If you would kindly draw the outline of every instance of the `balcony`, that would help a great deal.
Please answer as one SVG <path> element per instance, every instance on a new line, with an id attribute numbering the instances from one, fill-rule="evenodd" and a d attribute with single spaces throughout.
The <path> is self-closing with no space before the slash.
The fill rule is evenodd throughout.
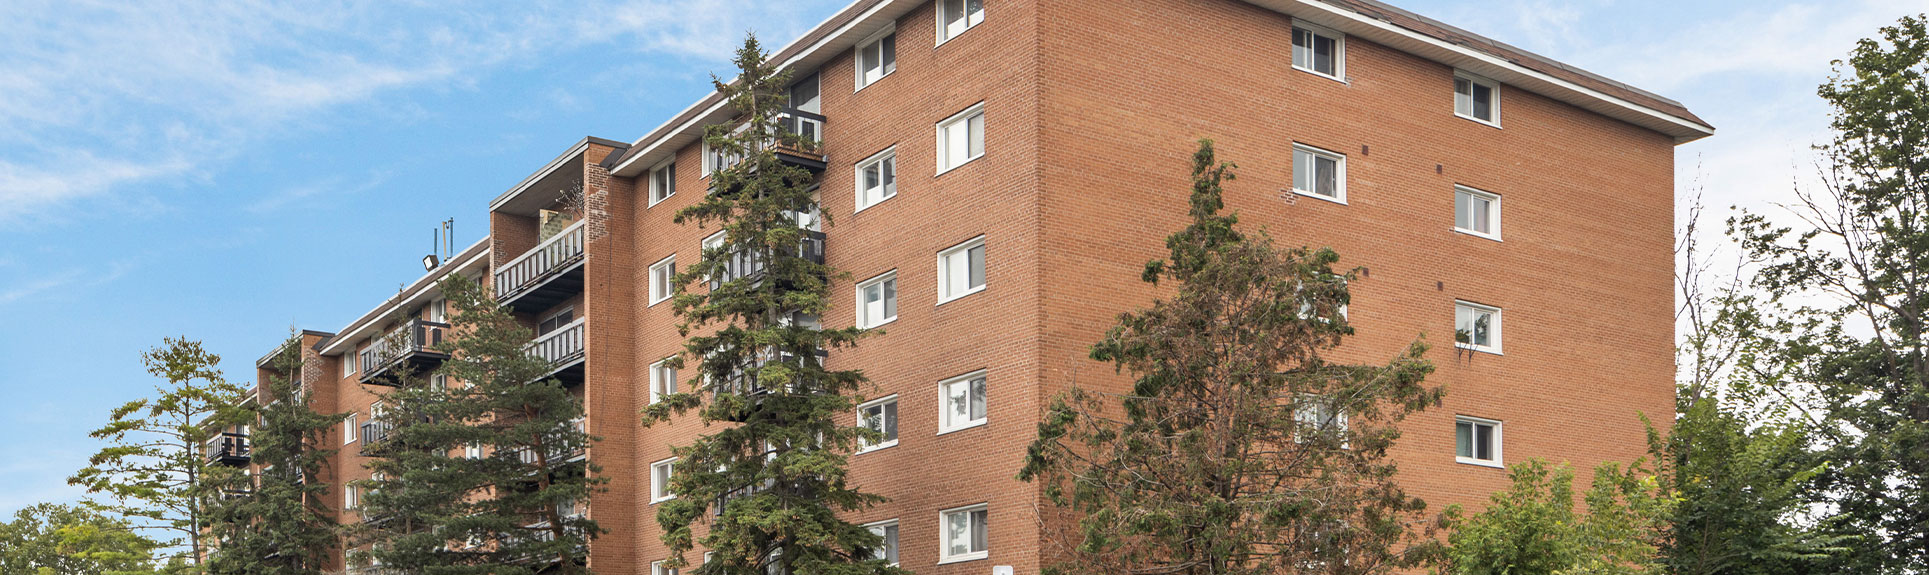
<path id="1" fill-rule="evenodd" d="M 784 164 L 804 169 L 814 175 L 821 175 L 827 166 L 827 158 L 822 152 L 822 141 L 826 118 L 822 115 L 795 109 L 784 109 L 777 118 L 784 132 L 801 136 L 801 145 L 782 142 L 772 142 L 771 147 L 778 161 Z M 741 162 L 744 158 L 712 150 L 706 162 L 712 171 L 732 167 Z M 740 131 L 745 127 L 740 123 L 736 129 Z"/>
<path id="2" fill-rule="evenodd" d="M 251 446 L 247 435 L 229 432 L 224 432 L 208 440 L 205 446 L 205 455 L 209 463 L 237 466 L 244 466 L 249 464 L 251 455 Z"/>
<path id="3" fill-rule="evenodd" d="M 380 457 L 385 451 L 386 443 L 393 431 L 394 427 L 390 422 L 380 419 L 373 419 L 360 424 L 360 454 L 365 457 Z"/>
<path id="4" fill-rule="evenodd" d="M 515 449 L 509 452 L 519 462 L 525 465 L 537 465 L 546 459 L 549 467 L 553 468 L 568 463 L 584 459 L 586 455 L 585 450 L 581 448 L 559 448 L 549 450 L 546 458 L 539 458 L 537 452 L 533 449 L 525 447 Z M 571 421 L 571 426 L 578 432 L 585 432 L 585 419 L 579 418 Z"/>
<path id="5" fill-rule="evenodd" d="M 422 373 L 433 369 L 449 357 L 445 353 L 435 350 L 434 346 L 441 344 L 449 328 L 448 324 L 416 319 L 408 322 L 400 328 L 374 340 L 370 347 L 360 352 L 360 364 L 362 368 L 361 382 L 365 384 L 394 386 L 399 384 L 398 373 L 403 366 L 415 373 Z"/>
<path id="6" fill-rule="evenodd" d="M 717 290 L 723 283 L 742 279 L 749 279 L 754 283 L 764 271 L 765 266 L 761 259 L 750 253 L 740 253 L 733 255 L 727 267 L 728 271 L 720 277 L 711 277 L 708 283 L 711 290 Z M 825 260 L 825 245 L 826 235 L 819 231 L 805 230 L 799 246 L 799 256 L 813 263 L 821 265 Z"/>
<path id="7" fill-rule="evenodd" d="M 529 312 L 548 308 L 582 291 L 585 254 L 585 221 L 579 221 L 544 241 L 528 252 L 507 263 L 495 272 L 493 288 L 497 301 L 515 311 Z"/>
<path id="8" fill-rule="evenodd" d="M 739 423 L 746 422 L 760 403 L 774 391 L 771 386 L 766 386 L 759 382 L 756 373 L 762 367 L 772 363 L 801 364 L 800 359 L 795 355 L 785 352 L 777 354 L 777 358 L 760 360 L 752 368 L 740 370 L 734 377 L 712 386 L 713 402 L 721 396 L 727 394 L 732 394 L 744 397 L 746 402 L 741 409 L 727 417 L 727 421 Z M 815 353 L 820 362 L 829 354 L 824 350 L 819 350 Z"/>
<path id="9" fill-rule="evenodd" d="M 573 322 L 541 335 L 529 344 L 528 351 L 533 355 L 549 361 L 553 369 L 536 379 L 538 381 L 553 376 L 567 385 L 582 384 L 584 375 L 586 333 L 585 322 L 586 318 L 578 318 Z"/>

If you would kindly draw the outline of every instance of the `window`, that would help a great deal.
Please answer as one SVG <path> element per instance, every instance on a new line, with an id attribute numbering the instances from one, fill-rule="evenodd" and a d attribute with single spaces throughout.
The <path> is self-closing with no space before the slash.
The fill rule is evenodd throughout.
<path id="1" fill-rule="evenodd" d="M 939 6 L 939 45 L 980 24 L 984 19 L 983 0 L 938 0 Z"/>
<path id="2" fill-rule="evenodd" d="M 480 459 L 482 456 L 482 447 L 480 443 L 471 442 L 464 446 L 464 457 L 470 459 Z"/>
<path id="3" fill-rule="evenodd" d="M 938 173 L 941 174 L 978 158 L 984 156 L 984 119 L 983 104 L 981 103 L 937 124 L 937 157 Z"/>
<path id="4" fill-rule="evenodd" d="M 341 369 L 344 379 L 357 372 L 357 353 L 355 349 L 350 348 L 341 356 Z"/>
<path id="5" fill-rule="evenodd" d="M 1499 105 L 1499 83 L 1466 73 L 1457 71 L 1455 75 L 1455 111 L 1456 115 L 1499 127 L 1500 110 Z"/>
<path id="6" fill-rule="evenodd" d="M 858 319 L 857 323 L 860 328 L 871 328 L 893 321 L 897 318 L 898 297 L 894 270 L 857 285 L 858 311 Z"/>
<path id="7" fill-rule="evenodd" d="M 431 374 L 431 388 L 435 390 L 443 390 L 447 389 L 447 376 L 444 374 Z"/>
<path id="8" fill-rule="evenodd" d="M 944 381 L 941 385 L 941 409 L 940 434 L 985 424 L 987 420 L 986 407 L 986 377 L 982 372 Z"/>
<path id="9" fill-rule="evenodd" d="M 943 535 L 939 564 L 987 558 L 988 554 L 988 537 L 987 530 L 988 508 L 983 504 L 974 506 L 943 511 L 941 515 Z"/>
<path id="10" fill-rule="evenodd" d="M 656 561 L 651 563 L 651 575 L 678 575 L 678 570 L 673 568 L 666 567 L 666 561 Z"/>
<path id="11" fill-rule="evenodd" d="M 1294 189 L 1299 194 L 1345 203 L 1345 155 L 1303 145 L 1294 144 Z"/>
<path id="12" fill-rule="evenodd" d="M 1295 434 L 1296 439 L 1307 437 L 1314 435 L 1343 434 L 1347 431 L 1347 416 L 1331 399 L 1313 395 L 1304 395 L 1296 402 L 1294 416 L 1300 428 Z"/>
<path id="13" fill-rule="evenodd" d="M 676 393 L 678 389 L 677 370 L 668 364 L 668 359 L 650 364 L 650 391 L 649 404 L 658 403 L 663 396 Z"/>
<path id="14" fill-rule="evenodd" d="M 1304 22 L 1295 22 L 1293 29 L 1293 67 L 1338 80 L 1345 81 L 1345 50 L 1344 36 L 1338 32 Z"/>
<path id="15" fill-rule="evenodd" d="M 1455 230 L 1496 240 L 1500 239 L 1500 227 L 1501 199 L 1498 195 L 1462 186 L 1456 186 L 1455 195 Z"/>
<path id="16" fill-rule="evenodd" d="M 1457 462 L 1498 467 L 1502 467 L 1501 450 L 1501 422 L 1497 421 L 1462 416 L 1456 418 L 1456 458 Z"/>
<path id="17" fill-rule="evenodd" d="M 899 566 L 899 552 L 898 538 L 899 528 L 898 521 L 894 519 L 870 524 L 864 526 L 882 539 L 881 546 L 877 549 L 864 550 L 865 558 L 885 559 L 890 566 Z"/>
<path id="18" fill-rule="evenodd" d="M 358 431 L 357 414 L 351 413 L 345 417 L 343 424 L 343 444 L 346 445 L 354 443 L 358 440 Z"/>
<path id="19" fill-rule="evenodd" d="M 670 298 L 674 290 L 674 277 L 676 273 L 674 254 L 650 266 L 649 271 L 649 305 L 654 305 Z"/>
<path id="20" fill-rule="evenodd" d="M 671 499 L 675 497 L 670 488 L 670 483 L 673 476 L 673 468 L 676 458 L 671 458 L 651 464 L 651 503 L 656 503 Z"/>
<path id="21" fill-rule="evenodd" d="M 675 162 L 668 162 L 652 170 L 649 176 L 649 205 L 653 206 L 675 194 Z"/>
<path id="22" fill-rule="evenodd" d="M 939 253 L 939 304 L 984 290 L 986 284 L 985 275 L 985 239 L 981 236 Z"/>
<path id="23" fill-rule="evenodd" d="M 1501 309 L 1463 301 L 1456 301 L 1456 326 L 1455 339 L 1457 347 L 1500 354 L 1502 340 Z"/>
<path id="24" fill-rule="evenodd" d="M 568 307 L 556 312 L 544 319 L 538 324 L 537 333 L 538 336 L 545 335 L 570 324 L 574 321 L 573 307 Z"/>
<path id="25" fill-rule="evenodd" d="M 447 300 L 439 298 L 432 301 L 429 306 L 429 321 L 439 323 L 447 322 Z"/>
<path id="26" fill-rule="evenodd" d="M 856 211 L 860 211 L 895 196 L 897 189 L 895 174 L 895 148 L 893 147 L 869 158 L 857 165 L 856 192 Z"/>
<path id="27" fill-rule="evenodd" d="M 886 448 L 896 445 L 898 440 L 898 398 L 895 395 L 866 403 L 858 407 L 858 423 L 860 427 L 876 432 L 881 436 L 877 443 L 871 443 L 867 440 L 859 451 L 866 451 Z"/>
<path id="28" fill-rule="evenodd" d="M 360 486 L 352 484 L 344 485 L 343 494 L 343 508 L 351 510 L 358 509 L 359 505 Z"/>
<path id="29" fill-rule="evenodd" d="M 861 89 L 880 80 L 894 72 L 896 68 L 895 30 L 893 26 L 860 43 L 856 50 L 856 89 Z"/>

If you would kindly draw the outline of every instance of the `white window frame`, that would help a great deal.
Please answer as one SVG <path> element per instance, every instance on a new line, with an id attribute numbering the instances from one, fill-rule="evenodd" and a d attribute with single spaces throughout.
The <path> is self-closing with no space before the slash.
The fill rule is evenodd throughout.
<path id="1" fill-rule="evenodd" d="M 899 423 L 901 427 L 901 412 L 902 406 L 896 393 L 885 397 L 863 403 L 857 407 L 857 426 L 869 429 L 865 417 L 865 411 L 870 408 L 887 404 L 899 404 Z M 861 454 L 893 447 L 899 443 L 899 438 L 888 438 L 876 444 L 862 445 L 855 453 Z M 900 426 L 898 436 L 902 437 L 902 430 Z"/>
<path id="2" fill-rule="evenodd" d="M 343 445 L 350 445 L 358 442 L 358 420 L 359 414 L 351 412 L 345 416 L 343 423 L 344 427 L 343 436 Z"/>
<path id="3" fill-rule="evenodd" d="M 360 500 L 359 495 L 360 487 L 352 484 L 346 484 L 343 490 L 343 508 L 347 510 L 355 510 L 359 511 Z"/>
<path id="4" fill-rule="evenodd" d="M 677 498 L 675 494 L 670 491 L 669 479 L 673 477 L 674 465 L 678 458 L 673 457 L 654 462 L 650 466 L 650 503 L 655 504 Z M 667 473 L 659 474 L 659 469 L 665 469 Z"/>
<path id="5" fill-rule="evenodd" d="M 865 298 L 865 293 L 869 288 L 897 279 L 896 270 L 892 270 L 873 277 L 857 284 L 855 293 L 856 301 L 857 328 L 868 329 L 878 327 L 896 321 L 898 314 L 893 314 L 883 318 L 869 318 Z M 897 285 L 892 292 L 896 295 L 901 296 L 902 285 Z M 891 307 L 901 311 L 902 302 L 899 296 L 899 302 Z"/>
<path id="6" fill-rule="evenodd" d="M 1503 450 L 1504 442 L 1504 425 L 1502 421 L 1462 415 L 1457 415 L 1455 419 L 1455 460 L 1459 463 L 1505 469 Z M 1493 431 L 1491 448 L 1493 459 L 1485 460 L 1472 457 L 1464 457 L 1459 455 L 1457 442 L 1458 426 L 1463 423 L 1491 426 Z M 1479 452 L 1476 447 L 1475 453 Z"/>
<path id="7" fill-rule="evenodd" d="M 990 535 L 988 529 L 988 503 L 980 503 L 973 505 L 947 509 L 939 511 L 939 565 L 985 559 L 988 558 Z M 986 519 L 981 527 L 985 530 L 986 545 L 984 549 L 978 550 L 956 555 L 950 554 L 950 541 L 948 541 L 948 522 L 951 515 L 959 513 L 969 513 L 982 510 L 986 512 Z M 970 537 L 970 529 L 965 536 Z"/>
<path id="8" fill-rule="evenodd" d="M 897 166 L 895 145 L 856 164 L 854 182 L 856 205 L 854 212 L 860 212 L 870 207 L 878 205 L 893 198 L 897 195 Z M 864 177 L 865 171 L 886 161 L 891 160 L 891 170 L 892 176 L 889 183 L 880 184 L 885 193 L 875 202 L 866 202 L 867 190 Z"/>
<path id="9" fill-rule="evenodd" d="M 983 117 L 985 110 L 985 103 L 981 101 L 935 124 L 937 175 L 941 175 L 982 158 L 989 152 L 983 140 L 988 136 L 988 123 Z M 964 124 L 967 131 L 966 142 L 968 148 L 970 140 L 969 133 L 969 120 L 974 117 L 980 117 L 980 149 L 978 155 L 971 156 L 967 148 L 967 157 L 953 165 L 947 165 L 949 148 L 947 128 L 959 124 Z"/>
<path id="10" fill-rule="evenodd" d="M 1350 431 L 1347 413 L 1344 409 L 1340 409 L 1333 398 L 1315 394 L 1300 394 L 1293 419 L 1303 428 L 1295 431 L 1295 440 L 1299 442 L 1302 432 L 1309 428 L 1322 433 L 1331 430 L 1344 434 Z M 1348 443 L 1342 440 L 1342 445 Z"/>
<path id="11" fill-rule="evenodd" d="M 901 525 L 898 519 L 894 518 L 865 524 L 861 526 L 882 537 L 887 537 L 881 532 L 884 528 L 895 527 L 899 528 L 898 540 L 901 544 L 902 536 Z M 888 547 L 895 547 L 900 560 L 887 564 L 892 567 L 900 566 L 901 562 L 901 545 L 892 545 L 890 539 L 886 538 L 885 543 Z M 890 549 L 879 549 L 885 557 L 873 557 L 876 558 L 888 558 L 888 555 L 892 554 Z"/>
<path id="12" fill-rule="evenodd" d="M 1503 329 L 1504 321 L 1502 308 L 1463 300 L 1455 300 L 1455 333 L 1460 330 L 1460 315 L 1462 310 L 1481 311 L 1490 312 L 1493 318 L 1490 327 L 1490 342 L 1486 346 L 1470 342 L 1460 342 L 1455 337 L 1455 344 L 1457 348 L 1489 353 L 1497 355 L 1503 355 Z"/>
<path id="13" fill-rule="evenodd" d="M 649 365 L 649 394 L 648 403 L 652 405 L 658 403 L 663 395 L 676 392 L 678 374 L 674 368 L 666 365 L 669 359 L 665 358 Z"/>
<path id="14" fill-rule="evenodd" d="M 650 169 L 647 174 L 648 182 L 648 206 L 652 207 L 674 196 L 676 192 L 675 185 L 675 159 L 664 162 Z M 668 172 L 668 178 L 659 183 L 658 174 L 666 171 Z"/>
<path id="15" fill-rule="evenodd" d="M 678 575 L 678 570 L 666 566 L 667 560 L 660 560 L 651 562 L 651 575 Z"/>
<path id="16" fill-rule="evenodd" d="M 481 444 L 473 442 L 464 445 L 464 457 L 468 459 L 481 459 L 483 451 Z"/>
<path id="17" fill-rule="evenodd" d="M 428 306 L 428 321 L 436 323 L 444 323 L 448 321 L 447 298 L 436 298 L 431 301 Z"/>
<path id="18" fill-rule="evenodd" d="M 673 254 L 654 263 L 649 266 L 649 307 L 670 299 L 674 295 L 675 255 Z"/>
<path id="19" fill-rule="evenodd" d="M 946 293 L 950 286 L 950 272 L 947 265 L 947 258 L 953 255 L 961 255 L 967 258 L 965 267 L 967 275 L 969 274 L 969 250 L 986 246 L 986 236 L 980 235 L 971 239 L 940 251 L 937 257 L 938 275 L 938 306 L 986 290 L 989 282 L 989 251 L 986 247 L 984 259 L 984 283 L 977 286 L 967 286 L 963 291 L 956 293 Z"/>
<path id="20" fill-rule="evenodd" d="M 981 370 L 939 381 L 938 403 L 939 415 L 938 419 L 939 429 L 937 436 L 987 425 L 989 420 L 990 404 L 988 400 L 989 390 L 988 370 Z M 985 379 L 983 398 L 981 400 L 985 405 L 984 417 L 959 423 L 955 423 L 948 420 L 948 388 L 955 384 L 963 383 L 968 384 L 970 381 L 981 378 Z M 970 402 L 967 397 L 967 407 Z"/>
<path id="21" fill-rule="evenodd" d="M 358 372 L 357 359 L 358 352 L 351 347 L 341 356 L 341 370 L 344 378 L 348 378 Z"/>
<path id="22" fill-rule="evenodd" d="M 1501 83 L 1488 78 L 1461 70 L 1455 70 L 1454 78 L 1455 82 L 1454 92 L 1455 96 L 1455 115 L 1460 117 L 1497 128 L 1501 128 L 1502 111 L 1501 106 Z M 1468 94 L 1468 108 L 1464 113 L 1460 108 L 1460 100 L 1458 86 L 1460 79 L 1489 88 L 1491 92 L 1490 113 L 1492 119 L 1482 119 L 1472 114 L 1472 95 Z"/>
<path id="23" fill-rule="evenodd" d="M 1299 65 L 1296 56 L 1298 48 L 1296 43 L 1288 47 L 1295 53 L 1288 55 L 1294 69 L 1303 71 L 1319 77 L 1331 79 L 1343 83 L 1347 83 L 1347 64 L 1346 35 L 1336 30 L 1306 21 L 1295 19 L 1292 24 L 1293 28 L 1310 32 L 1317 36 L 1323 36 L 1335 40 L 1334 63 L 1334 73 L 1329 75 L 1314 68 Z"/>
<path id="24" fill-rule="evenodd" d="M 894 21 L 883 29 L 874 33 L 857 44 L 854 50 L 854 77 L 855 83 L 854 92 L 859 91 L 888 77 L 895 72 L 897 61 L 894 47 L 892 60 L 883 64 L 881 73 L 877 79 L 866 81 L 866 69 L 865 50 L 881 42 L 886 38 L 892 36 L 897 32 Z M 880 60 L 882 55 L 880 51 Z"/>
<path id="25" fill-rule="evenodd" d="M 1462 185 L 1455 185 L 1455 192 L 1456 197 L 1454 230 L 1457 232 L 1502 242 L 1502 195 Z M 1458 197 L 1461 193 L 1488 201 L 1487 215 L 1491 230 L 1486 232 L 1460 227 L 1459 222 L 1460 215 Z"/>
<path id="26" fill-rule="evenodd" d="M 934 8 L 937 40 L 935 45 L 940 46 L 960 36 L 979 25 L 986 19 L 986 14 L 988 10 L 981 5 L 975 22 L 973 21 L 971 13 L 967 12 L 964 16 L 965 27 L 954 34 L 947 35 L 944 4 L 945 0 L 935 0 Z M 960 0 L 961 8 L 969 6 L 970 0 Z"/>
<path id="27" fill-rule="evenodd" d="M 1345 154 L 1295 142 L 1293 146 L 1294 154 L 1293 190 L 1298 195 L 1332 202 L 1347 205 L 1347 163 Z M 1335 160 L 1337 170 L 1335 191 L 1336 195 L 1331 197 L 1319 194 L 1312 190 L 1300 190 L 1297 156 L 1302 153 L 1311 155 L 1315 158 L 1322 157 Z M 1316 164 L 1309 161 L 1308 167 L 1316 169 Z"/>

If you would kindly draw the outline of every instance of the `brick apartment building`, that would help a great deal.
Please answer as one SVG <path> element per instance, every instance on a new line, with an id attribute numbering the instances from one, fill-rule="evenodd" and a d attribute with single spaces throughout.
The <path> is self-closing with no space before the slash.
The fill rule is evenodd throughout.
<path id="1" fill-rule="evenodd" d="M 1124 385 L 1127 380 L 1085 354 L 1121 312 L 1146 305 L 1161 292 L 1136 280 L 1143 262 L 1164 255 L 1163 237 L 1185 225 L 1188 157 L 1202 137 L 1240 167 L 1225 197 L 1246 230 L 1264 228 L 1284 245 L 1328 245 L 1364 271 L 1348 313 L 1358 332 L 1336 359 L 1379 363 L 1424 333 L 1447 401 L 1408 420 L 1396 452 L 1404 486 L 1433 505 L 1477 504 L 1506 483 L 1503 465 L 1539 456 L 1582 467 L 1644 455 L 1643 413 L 1665 426 L 1672 411 L 1673 147 L 1714 131 L 1678 103 L 1371 0 L 859 0 L 772 56 L 793 74 L 793 125 L 821 136 L 821 155 L 787 157 L 821 174 L 821 257 L 851 277 L 832 286 L 840 299 L 823 324 L 883 327 L 887 333 L 827 358 L 832 369 L 861 368 L 873 382 L 866 416 L 891 422 L 893 439 L 849 459 L 857 485 L 892 500 L 850 520 L 891 528 L 901 565 L 924 575 L 1036 573 L 1040 567 L 1039 490 L 1014 478 L 1042 407 L 1075 378 L 1085 386 Z M 586 137 L 490 203 L 490 235 L 335 334 L 304 333 L 305 379 L 320 410 L 348 412 L 329 482 L 366 478 L 358 443 L 383 432 L 369 380 L 403 362 L 432 366 L 439 358 L 427 349 L 370 347 L 384 333 L 406 328 L 426 346 L 445 330 L 435 280 L 454 272 L 482 279 L 539 334 L 535 349 L 557 363 L 558 377 L 584 398 L 586 431 L 603 439 L 586 452 L 611 481 L 584 511 L 609 531 L 591 546 L 590 567 L 603 574 L 644 574 L 667 555 L 653 517 L 670 451 L 706 431 L 694 417 L 644 429 L 637 415 L 665 385 L 692 386 L 656 363 L 683 349 L 663 280 L 677 262 L 694 263 L 712 230 L 671 223 L 672 213 L 705 194 L 707 173 L 721 163 L 700 142 L 704 126 L 733 121 L 731 109 L 713 94 L 630 143 Z M 576 186 L 587 197 L 587 217 L 575 223 L 546 216 Z M 419 318 L 402 327 L 387 321 L 400 311 Z"/>

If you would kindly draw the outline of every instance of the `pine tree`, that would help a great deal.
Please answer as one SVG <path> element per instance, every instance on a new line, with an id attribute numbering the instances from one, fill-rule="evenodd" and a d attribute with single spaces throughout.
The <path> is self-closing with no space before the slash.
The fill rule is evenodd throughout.
<path id="1" fill-rule="evenodd" d="M 206 525 L 205 511 L 219 490 L 214 488 L 236 473 L 233 468 L 211 463 L 204 457 L 203 442 L 224 427 L 247 422 L 249 413 L 239 405 L 244 391 L 226 380 L 219 366 L 220 357 L 206 351 L 198 341 L 166 337 L 163 345 L 143 353 L 142 359 L 150 374 L 165 380 L 154 398 L 131 401 L 111 411 L 109 423 L 89 435 L 111 443 L 90 458 L 89 465 L 68 479 L 69 484 L 84 486 L 91 495 L 105 495 L 108 501 L 89 501 L 94 507 L 129 518 L 136 529 L 168 532 L 176 537 L 162 541 L 189 571 L 199 572 L 204 558 L 202 532 Z"/>
<path id="2" fill-rule="evenodd" d="M 328 485 L 318 479 L 334 450 L 325 448 L 328 432 L 343 414 L 320 414 L 313 410 L 302 374 L 304 369 L 299 335 L 292 336 L 270 359 L 266 393 L 252 410 L 256 417 L 250 433 L 252 463 L 261 471 L 256 476 L 239 476 L 234 484 L 223 486 L 224 496 L 214 502 L 209 511 L 212 538 L 218 542 L 209 559 L 208 572 L 215 575 L 321 575 L 338 541 L 335 521 L 328 514 Z"/>
<path id="3" fill-rule="evenodd" d="M 404 572 L 430 575 L 566 573 L 586 573 L 587 545 L 603 531 L 580 512 L 606 479 L 595 476 L 599 469 L 580 457 L 593 439 L 582 429 L 583 403 L 551 376 L 551 363 L 528 352 L 533 333 L 493 300 L 481 283 L 454 273 L 439 284 L 453 311 L 449 339 L 436 348 L 450 356 L 435 372 L 451 383 L 445 386 L 425 385 L 422 376 L 403 374 L 398 387 L 384 395 L 384 421 L 393 427 L 375 448 L 381 457 L 369 465 L 379 477 L 365 483 L 358 543 L 369 545 L 365 558 Z"/>
<path id="4" fill-rule="evenodd" d="M 697 544 L 692 525 L 707 520 L 709 533 L 699 541 L 714 557 L 694 571 L 700 575 L 764 575 L 770 572 L 819 575 L 885 575 L 903 572 L 868 552 L 882 543 L 878 536 L 839 517 L 885 500 L 847 485 L 847 457 L 869 433 L 836 421 L 855 410 L 853 396 L 865 380 L 859 371 L 835 371 L 824 368 L 820 354 L 853 344 L 866 333 L 858 328 L 824 329 L 815 321 L 829 305 L 828 284 L 834 270 L 803 255 L 808 238 L 800 218 L 819 215 L 814 177 L 808 170 L 786 164 L 776 155 L 779 147 L 810 149 L 815 143 L 785 128 L 782 116 L 789 75 L 776 71 L 752 35 L 734 58 L 741 73 L 734 82 L 714 82 L 739 115 L 740 125 L 709 127 L 704 138 L 710 149 L 737 161 L 711 174 L 711 193 L 698 203 L 678 211 L 675 222 L 719 226 L 725 235 L 721 246 L 706 249 L 700 262 L 677 277 L 678 286 L 710 279 L 708 291 L 679 293 L 673 301 L 687 345 L 683 355 L 671 360 L 676 367 L 693 358 L 704 383 L 695 391 L 667 395 L 645 412 L 645 424 L 665 421 L 673 414 L 697 410 L 706 425 L 721 424 L 719 429 L 673 451 L 679 457 L 670 488 L 677 498 L 660 506 L 657 516 L 677 568 L 688 564 L 683 554 Z"/>
<path id="5" fill-rule="evenodd" d="M 1223 183 L 1233 178 L 1232 165 L 1219 163 L 1208 139 L 1194 155 L 1189 227 L 1168 238 L 1169 258 L 1147 264 L 1142 280 L 1177 282 L 1173 298 L 1125 315 L 1090 354 L 1137 378 L 1130 393 L 1108 393 L 1075 387 L 1052 402 L 1019 478 L 1040 483 L 1059 513 L 1045 518 L 1059 561 L 1047 568 L 1051 573 L 1215 575 L 1290 573 L 1381 573 L 1418 564 L 1436 552 L 1422 502 L 1404 494 L 1393 479 L 1395 467 L 1385 455 L 1400 433 L 1393 425 L 1405 415 L 1439 403 L 1443 391 L 1422 385 L 1432 366 L 1422 358 L 1426 345 L 1416 342 L 1385 366 L 1329 364 L 1321 355 L 1352 333 L 1344 311 L 1354 273 L 1333 271 L 1339 256 L 1329 249 L 1277 250 L 1264 232 L 1250 238 L 1236 230 L 1237 215 L 1221 215 Z"/>

